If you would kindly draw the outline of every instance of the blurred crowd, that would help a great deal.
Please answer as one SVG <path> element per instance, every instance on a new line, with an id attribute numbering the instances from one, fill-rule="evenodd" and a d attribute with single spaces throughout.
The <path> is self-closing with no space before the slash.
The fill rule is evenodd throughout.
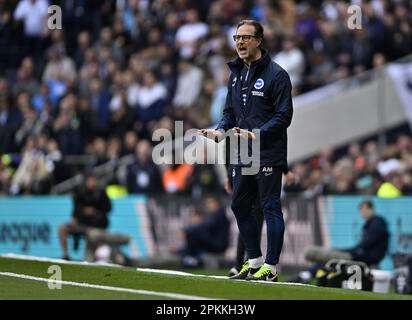
<path id="1" fill-rule="evenodd" d="M 174 131 L 174 120 L 184 120 L 184 128 L 203 128 L 217 123 L 221 116 L 227 91 L 228 68 L 225 63 L 236 57 L 231 36 L 236 32 L 236 23 L 247 17 L 260 21 L 265 27 L 264 44 L 275 61 L 289 72 L 293 85 L 293 94 L 297 95 L 407 55 L 412 51 L 412 7 L 410 1 L 371 0 L 351 2 L 362 7 L 362 29 L 348 29 L 348 1 L 237 0 L 57 0 L 0 0 L 0 194 L 42 194 L 50 192 L 52 186 L 81 172 L 106 163 L 116 163 L 125 155 L 135 155 L 119 182 L 132 193 L 191 192 L 200 195 L 204 192 L 221 190 L 213 168 L 178 165 L 160 169 L 151 160 L 152 134 L 158 127 Z M 292 170 L 299 179 L 293 190 L 298 191 L 330 193 L 375 192 L 375 179 L 387 179 L 404 193 L 408 193 L 410 175 L 388 177 L 379 167 L 382 162 L 394 160 L 407 172 L 410 168 L 410 140 L 403 136 L 398 144 L 388 146 L 383 154 L 378 153 L 376 143 L 372 142 L 364 146 L 351 145 L 348 154 L 341 159 L 333 159 L 333 151 L 327 150 L 310 163 L 294 164 Z M 62 8 L 62 29 L 48 29 L 48 6 L 56 4 Z"/>
<path id="2" fill-rule="evenodd" d="M 412 195 L 412 139 L 410 133 L 406 134 L 399 134 L 393 143 L 387 144 L 384 148 L 380 148 L 377 140 L 372 139 L 361 144 L 356 142 L 351 144 L 338 156 L 332 148 L 326 146 L 319 154 L 307 161 L 294 164 L 290 167 L 295 177 L 295 183 L 291 186 L 285 186 L 285 191 L 290 193 L 301 192 L 304 196 L 309 198 L 318 195 L 336 194 L 341 195 L 351 195 L 355 194 L 368 195 L 375 195 L 386 198 L 398 197 L 404 195 Z"/>

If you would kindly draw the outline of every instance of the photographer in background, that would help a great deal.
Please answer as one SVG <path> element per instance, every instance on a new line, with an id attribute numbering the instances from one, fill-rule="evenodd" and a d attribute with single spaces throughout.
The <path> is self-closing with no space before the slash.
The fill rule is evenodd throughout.
<path id="1" fill-rule="evenodd" d="M 226 211 L 216 196 L 208 195 L 204 201 L 204 209 L 193 213 L 191 224 L 183 229 L 183 234 L 185 239 L 185 243 L 183 247 L 177 250 L 172 250 L 172 252 L 181 254 L 182 258 L 182 266 L 190 268 L 202 267 L 204 262 L 202 258 L 204 254 L 210 253 L 215 254 L 224 253 L 229 245 L 229 234 L 230 224 L 228 219 L 226 216 Z"/>
<path id="2" fill-rule="evenodd" d="M 109 223 L 107 215 L 112 209 L 112 204 L 105 191 L 99 187 L 97 178 L 92 173 L 86 176 L 84 185 L 77 189 L 73 195 L 73 212 L 72 219 L 69 223 L 61 225 L 59 228 L 59 236 L 60 242 L 63 252 L 63 259 L 70 260 L 67 243 L 67 235 L 73 235 L 75 242 L 75 247 L 79 240 L 80 236 L 85 236 L 87 240 L 89 232 L 95 229 L 106 229 Z M 95 248 L 90 248 L 91 244 L 87 241 L 87 251 L 89 252 L 94 251 Z"/>
<path id="3" fill-rule="evenodd" d="M 362 238 L 356 245 L 350 248 L 342 249 L 327 249 L 315 246 L 305 249 L 305 257 L 307 260 L 316 263 L 307 271 L 300 272 L 298 278 L 293 280 L 295 282 L 309 282 L 315 275 L 316 271 L 323 264 L 333 259 L 339 259 L 353 261 L 357 261 L 365 263 L 369 266 L 376 266 L 382 261 L 386 254 L 388 249 L 390 235 L 386 220 L 382 217 L 375 214 L 374 205 L 370 200 L 363 200 L 359 205 L 360 214 L 365 221 L 362 230 Z"/>

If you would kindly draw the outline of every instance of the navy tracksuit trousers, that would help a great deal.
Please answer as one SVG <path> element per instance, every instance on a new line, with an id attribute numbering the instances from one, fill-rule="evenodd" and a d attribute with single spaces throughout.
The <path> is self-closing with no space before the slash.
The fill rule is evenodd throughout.
<path id="1" fill-rule="evenodd" d="M 259 196 L 262 209 L 267 228 L 267 252 L 265 260 L 267 264 L 275 265 L 279 263 L 279 258 L 282 248 L 285 227 L 283 217 L 280 198 L 282 177 L 282 169 L 278 167 L 260 167 L 259 172 L 255 175 L 242 175 L 242 167 L 238 166 L 232 167 L 233 193 L 231 206 L 236 218 L 241 237 L 246 247 L 246 251 L 249 259 L 256 258 L 262 256 L 260 245 L 260 234 L 255 215 L 253 214 L 252 207 L 257 196 Z"/>

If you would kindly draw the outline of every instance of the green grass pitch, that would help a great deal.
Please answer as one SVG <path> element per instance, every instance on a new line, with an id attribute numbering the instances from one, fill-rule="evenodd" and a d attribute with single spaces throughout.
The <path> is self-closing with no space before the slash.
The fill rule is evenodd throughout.
<path id="1" fill-rule="evenodd" d="M 382 294 L 360 291 L 309 286 L 301 286 L 283 283 L 273 284 L 254 282 L 237 281 L 203 276 L 193 276 L 175 275 L 138 271 L 133 268 L 74 264 L 27 260 L 0 257 L 0 299 L 181 299 L 191 299 L 190 297 L 221 299 L 259 300 L 264 299 L 274 300 L 295 299 L 301 300 L 342 299 L 398 299 L 412 299 L 412 296 L 389 294 Z M 47 279 L 52 275 L 47 272 L 50 265 L 60 265 L 62 273 L 61 280 L 68 282 L 62 284 L 62 289 L 51 290 L 43 279 Z M 4 276 L 4 273 L 11 273 L 19 277 Z M 26 276 L 37 277 L 34 279 L 21 278 Z M 128 289 L 133 289 L 135 292 L 124 292 Z"/>

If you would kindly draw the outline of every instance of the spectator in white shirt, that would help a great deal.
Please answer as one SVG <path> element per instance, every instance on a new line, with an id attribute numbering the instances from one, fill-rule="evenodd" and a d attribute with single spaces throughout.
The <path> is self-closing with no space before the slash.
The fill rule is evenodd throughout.
<path id="1" fill-rule="evenodd" d="M 180 60 L 178 67 L 179 73 L 178 75 L 177 86 L 174 98 L 173 99 L 173 106 L 176 108 L 188 108 L 193 106 L 198 98 L 201 90 L 204 76 L 203 71 L 188 61 Z"/>
<path id="2" fill-rule="evenodd" d="M 292 36 L 288 36 L 284 38 L 282 45 L 282 50 L 272 58 L 277 63 L 289 73 L 290 78 L 292 85 L 292 87 L 297 88 L 301 85 L 303 75 L 305 68 L 305 58 L 301 50 L 297 46 L 295 40 Z"/>
<path id="3" fill-rule="evenodd" d="M 59 46 L 53 46 L 48 49 L 48 62 L 46 65 L 43 75 L 43 81 L 47 82 L 51 80 L 74 81 L 76 79 L 77 73 L 73 59 L 67 55 L 65 49 Z"/>
<path id="4" fill-rule="evenodd" d="M 14 16 L 15 20 L 23 20 L 24 24 L 24 32 L 27 37 L 33 37 L 42 38 L 46 36 L 47 32 L 47 26 L 48 4 L 47 0 L 21 0 L 18 5 L 15 11 Z"/>
<path id="5" fill-rule="evenodd" d="M 198 49 L 199 44 L 198 42 L 201 38 L 205 37 L 208 33 L 208 25 L 200 21 L 198 13 L 195 9 L 187 10 L 186 17 L 186 23 L 179 27 L 176 34 L 176 41 L 177 45 L 180 49 L 180 56 L 183 58 L 193 58 Z"/>
<path id="6" fill-rule="evenodd" d="M 166 106 L 167 98 L 167 89 L 162 83 L 158 81 L 155 74 L 152 71 L 148 70 L 143 74 L 142 82 L 138 89 L 137 102 L 135 106 L 139 119 L 145 123 L 148 123 L 149 121 L 158 120 L 164 116 L 164 110 Z"/>
<path id="7" fill-rule="evenodd" d="M 42 53 L 44 46 L 43 42 L 48 32 L 47 26 L 48 10 L 48 4 L 47 0 L 20 0 L 14 13 L 14 19 L 18 21 L 22 21 L 24 26 L 24 37 L 25 35 L 24 52 L 25 55 L 33 55 L 36 59 L 39 58 Z"/>

